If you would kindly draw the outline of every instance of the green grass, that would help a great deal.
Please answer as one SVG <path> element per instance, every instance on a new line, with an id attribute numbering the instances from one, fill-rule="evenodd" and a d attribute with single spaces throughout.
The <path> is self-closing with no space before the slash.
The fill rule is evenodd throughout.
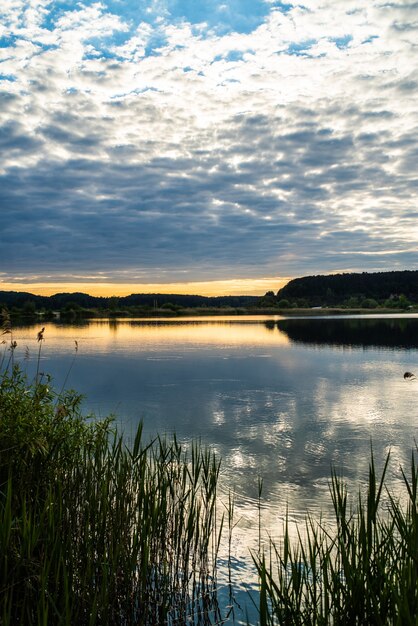
<path id="1" fill-rule="evenodd" d="M 148 444 L 143 443 L 140 428 L 132 445 L 128 448 L 109 420 L 88 422 L 80 413 L 80 398 L 70 391 L 57 396 L 51 388 L 50 381 L 29 383 L 18 366 L 7 368 L 0 378 L 0 624 L 5 625 L 54 625 L 157 624 L 216 623 L 219 619 L 216 597 L 215 563 L 220 529 L 216 528 L 216 492 L 219 464 L 211 452 L 196 443 L 186 452 L 177 441 L 158 438 Z"/>
<path id="2" fill-rule="evenodd" d="M 271 541 L 269 555 L 253 555 L 260 579 L 260 624 L 301 625 L 394 625 L 405 626 L 418 624 L 418 502 L 417 498 L 418 472 L 413 455 L 409 476 L 402 470 L 404 493 L 395 496 L 386 489 L 385 480 L 389 459 L 388 455 L 381 477 L 377 477 L 373 457 L 371 458 L 366 496 L 358 495 L 355 506 L 349 507 L 347 491 L 341 478 L 332 473 L 331 494 L 335 516 L 334 530 L 308 517 L 297 541 L 290 541 L 288 525 L 285 524 L 283 546 Z"/>

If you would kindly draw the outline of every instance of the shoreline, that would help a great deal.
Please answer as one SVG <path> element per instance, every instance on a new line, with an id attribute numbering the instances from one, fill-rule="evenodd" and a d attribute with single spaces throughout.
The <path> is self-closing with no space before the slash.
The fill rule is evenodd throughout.
<path id="1" fill-rule="evenodd" d="M 360 315 L 364 316 L 381 315 L 405 315 L 418 314 L 418 308 L 402 309 L 375 308 L 371 309 L 361 308 L 324 307 L 318 308 L 270 308 L 266 307 L 254 308 L 226 308 L 191 308 L 174 311 L 165 309 L 156 309 L 152 311 L 132 310 L 102 311 L 94 310 L 43 312 L 32 314 L 16 314 L 13 310 L 10 314 L 14 322 L 28 322 L 32 323 L 45 321 L 70 322 L 74 321 L 136 319 L 165 319 L 203 317 L 242 317 L 246 316 L 255 317 L 262 315 L 270 315 L 286 317 L 317 317 L 340 316 L 355 316 Z"/>

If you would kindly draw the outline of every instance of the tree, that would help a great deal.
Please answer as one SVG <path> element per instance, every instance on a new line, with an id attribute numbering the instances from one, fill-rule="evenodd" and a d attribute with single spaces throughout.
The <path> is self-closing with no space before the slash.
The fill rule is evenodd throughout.
<path id="1" fill-rule="evenodd" d="M 258 304 L 260 306 L 269 307 L 276 306 L 277 304 L 277 300 L 275 295 L 273 291 L 268 291 L 260 300 Z"/>
<path id="2" fill-rule="evenodd" d="M 362 300 L 361 305 L 362 308 L 372 309 L 378 307 L 378 303 L 375 299 L 371 298 L 366 298 Z"/>
<path id="3" fill-rule="evenodd" d="M 35 313 L 36 311 L 36 307 L 35 302 L 31 300 L 26 300 L 23 306 L 23 309 L 24 313 L 30 315 Z"/>

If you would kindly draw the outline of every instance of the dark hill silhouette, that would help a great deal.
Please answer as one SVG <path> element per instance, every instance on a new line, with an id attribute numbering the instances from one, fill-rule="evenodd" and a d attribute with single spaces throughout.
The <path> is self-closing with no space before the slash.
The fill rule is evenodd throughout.
<path id="1" fill-rule="evenodd" d="M 44 303 L 49 299 L 46 297 L 40 296 L 26 292 L 4 291 L 0 291 L 0 305 L 13 306 L 21 306 L 30 301 L 34 302 L 38 306 L 44 306 Z"/>
<path id="2" fill-rule="evenodd" d="M 66 307 L 74 306 L 87 309 L 96 308 L 110 308 L 141 307 L 160 307 L 170 304 L 174 306 L 187 308 L 204 307 L 242 307 L 255 306 L 260 299 L 256 296 L 228 296 L 210 297 L 195 295 L 171 294 L 133 294 L 123 297 L 97 297 L 84 293 L 77 292 L 71 293 L 58 293 L 51 296 L 40 296 L 26 292 L 0 291 L 0 306 L 24 308 L 30 304 L 38 308 L 44 308 L 48 310 L 60 310 Z"/>
<path id="3" fill-rule="evenodd" d="M 395 305 L 401 295 L 411 302 L 418 302 L 418 270 L 408 271 L 400 271 L 369 273 L 348 273 L 329 275 L 316 275 L 293 279 L 277 293 L 278 301 L 285 299 L 291 301 L 304 300 L 308 306 L 333 306 L 344 303 L 351 298 L 356 298 L 360 301 L 366 299 L 375 300 L 381 304 L 392 298 Z"/>

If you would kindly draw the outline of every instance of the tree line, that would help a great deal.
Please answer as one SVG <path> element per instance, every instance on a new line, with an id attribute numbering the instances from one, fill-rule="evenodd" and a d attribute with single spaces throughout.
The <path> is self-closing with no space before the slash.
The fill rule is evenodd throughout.
<path id="1" fill-rule="evenodd" d="M 381 306 L 404 309 L 418 303 L 418 270 L 369 273 L 346 273 L 330 275 L 316 275 L 293 279 L 279 291 L 276 295 L 272 294 L 278 306 L 284 308 L 291 305 L 301 307 L 326 307 L 345 306 L 351 308 L 373 308 Z M 271 293 L 265 296 L 271 297 Z"/>
<path id="2" fill-rule="evenodd" d="M 79 313 L 96 310 L 114 314 L 124 311 L 138 312 L 163 311 L 174 313 L 182 309 L 271 309 L 326 307 L 365 308 L 371 309 L 380 307 L 404 309 L 418 305 L 418 270 L 367 273 L 346 273 L 330 275 L 317 275 L 295 278 L 277 292 L 269 291 L 263 296 L 219 296 L 213 297 L 197 295 L 171 294 L 133 294 L 122 297 L 100 297 L 78 292 L 74 293 L 58 293 L 51 296 L 40 296 L 26 292 L 0 291 L 0 307 L 7 307 L 11 310 L 30 315 L 40 311 L 51 313 L 55 311 Z"/>
<path id="3" fill-rule="evenodd" d="M 61 312 L 87 310 L 120 311 L 138 308 L 149 310 L 157 310 L 161 309 L 174 311 L 186 308 L 197 308 L 248 307 L 255 306 L 260 298 L 256 296 L 226 296 L 210 297 L 195 295 L 171 294 L 133 294 L 122 297 L 104 297 L 92 296 L 85 293 L 58 293 L 51 296 L 41 296 L 26 292 L 0 291 L 0 307 L 5 307 L 29 314 L 42 310 L 48 312 L 57 311 Z"/>

